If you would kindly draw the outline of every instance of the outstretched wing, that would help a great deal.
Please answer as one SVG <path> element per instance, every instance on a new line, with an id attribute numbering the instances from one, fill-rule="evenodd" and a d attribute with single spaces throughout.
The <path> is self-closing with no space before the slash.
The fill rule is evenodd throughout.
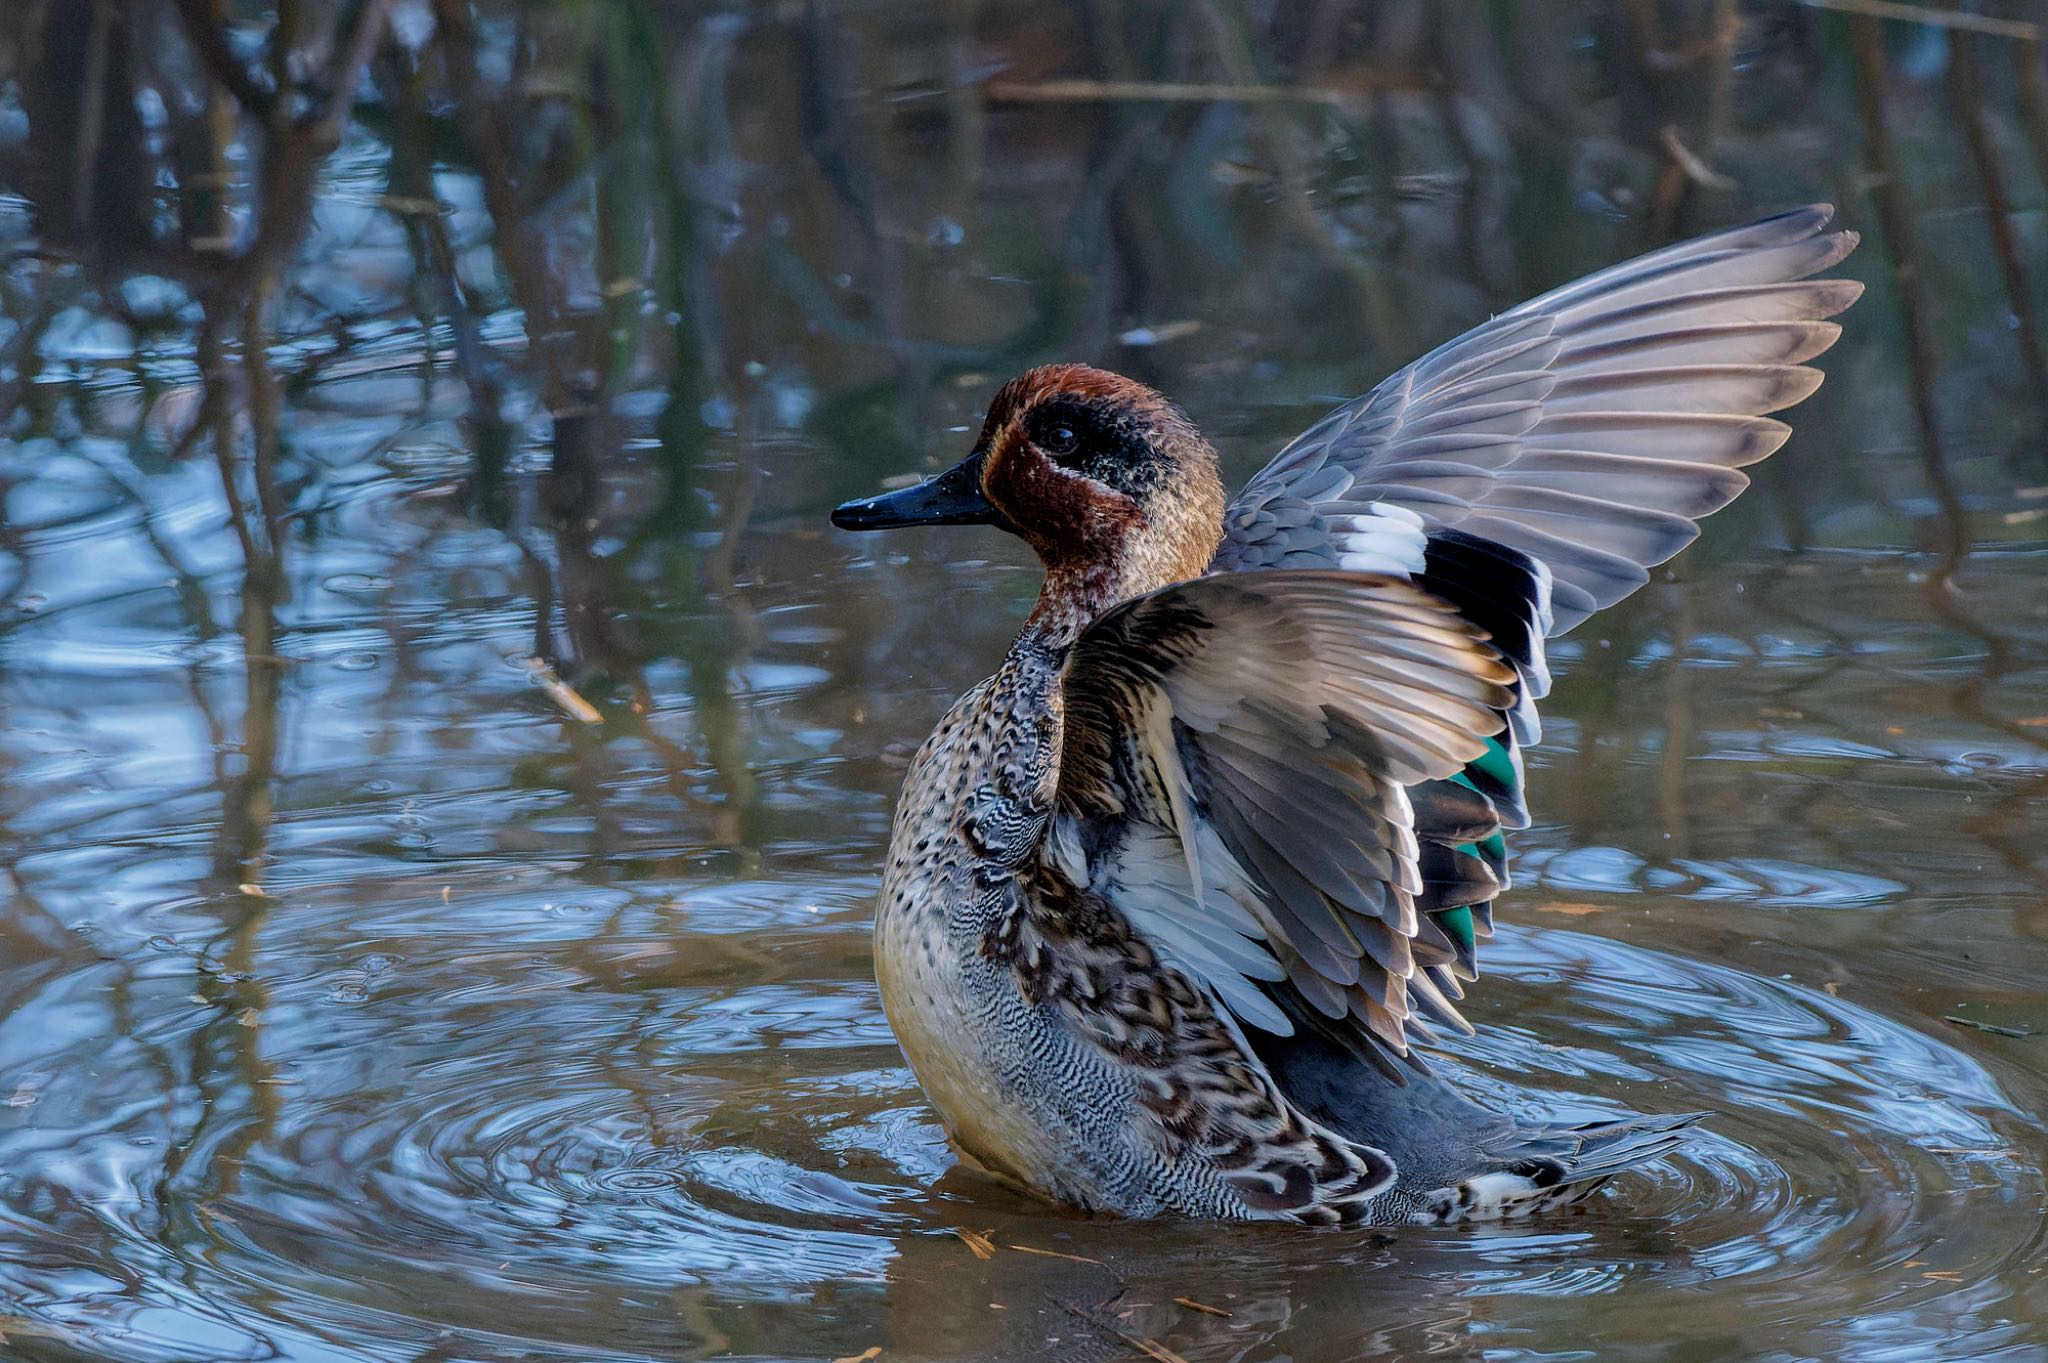
<path id="1" fill-rule="evenodd" d="M 1418 906 L 1460 949 L 1453 975 L 1472 978 L 1475 939 L 1489 934 L 1491 899 L 1508 884 L 1501 828 L 1525 826 L 1519 748 L 1540 735 L 1534 705 L 1550 688 L 1544 642 L 1646 583 L 1649 572 L 1696 537 L 1699 519 L 1729 503 L 1749 482 L 1742 469 L 1779 449 L 1791 428 L 1765 415 L 1808 397 L 1822 377 L 1806 364 L 1839 336 L 1833 318 L 1861 294 L 1856 281 L 1811 278 L 1852 251 L 1856 234 L 1824 231 L 1833 209 L 1820 204 L 1661 250 L 1545 294 L 1451 341 L 1315 424 L 1254 477 L 1231 505 L 1211 572 L 1328 566 L 1402 575 L 1444 598 L 1487 634 L 1518 671 L 1507 727 L 1466 771 L 1412 791 L 1424 884 Z"/>
<path id="2" fill-rule="evenodd" d="M 1398 1055 L 1418 1017 L 1463 1026 L 1429 973 L 1454 961 L 1456 948 L 1416 913 L 1422 887 L 1410 789 L 1452 775 L 1486 753 L 1486 735 L 1500 728 L 1516 674 L 1477 629 L 1440 598 L 1398 577 L 1315 570 L 1203 577 L 1121 604 L 1089 628 L 1068 663 L 1059 809 L 1043 851 L 1051 869 L 1104 895 L 1165 958 L 1203 980 L 1240 1020 L 1285 1034 L 1303 1014 L 1356 1021 Z"/>
<path id="3" fill-rule="evenodd" d="M 1386 512 L 1405 509 L 1429 529 L 1454 528 L 1540 562 L 1551 578 L 1549 633 L 1560 633 L 1647 582 L 1647 569 L 1666 560 L 1698 535 L 1697 520 L 1727 504 L 1748 484 L 1740 469 L 1775 452 L 1791 428 L 1762 415 L 1800 402 L 1820 384 L 1821 373 L 1802 364 L 1827 349 L 1840 333 L 1832 318 L 1861 294 L 1856 281 L 1807 278 L 1841 260 L 1858 242 L 1855 233 L 1823 233 L 1833 209 L 1816 205 L 1654 252 L 1536 298 L 1444 345 L 1310 427 L 1252 479 L 1232 504 L 1212 570 L 1305 566 L 1376 558 L 1374 534 Z"/>

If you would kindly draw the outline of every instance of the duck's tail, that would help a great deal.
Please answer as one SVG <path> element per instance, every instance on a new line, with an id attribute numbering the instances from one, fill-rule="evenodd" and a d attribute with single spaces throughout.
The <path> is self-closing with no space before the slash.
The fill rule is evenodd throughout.
<path id="1" fill-rule="evenodd" d="M 1614 1175 L 1667 1154 L 1687 1140 L 1687 1130 L 1708 1114 L 1642 1116 L 1570 1126 L 1517 1127 L 1514 1145 L 1497 1151 L 1499 1162 L 1485 1170 L 1423 1195 L 1418 1220 L 1437 1223 L 1510 1220 L 1563 1206 L 1585 1197 Z"/>

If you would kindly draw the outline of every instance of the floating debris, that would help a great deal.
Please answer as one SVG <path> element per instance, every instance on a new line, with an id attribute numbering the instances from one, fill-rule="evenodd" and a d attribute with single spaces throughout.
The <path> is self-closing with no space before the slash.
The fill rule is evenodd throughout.
<path id="1" fill-rule="evenodd" d="M 1969 1029 L 2017 1039 L 2026 1039 L 2038 1035 L 2034 1030 L 1991 1023 L 1959 1015 L 1943 1015 L 1943 1021 Z"/>
<path id="2" fill-rule="evenodd" d="M 1209 1305 L 1184 1296 L 1177 1296 L 1172 1299 L 1174 1303 L 1188 1309 L 1201 1313 L 1222 1318 L 1230 1318 L 1232 1313 L 1224 1309 Z"/>
<path id="3" fill-rule="evenodd" d="M 1063 1252 L 1043 1249 L 1017 1244 L 1010 1244 L 1006 1248 L 1027 1254 L 1061 1259 L 1079 1263 L 1102 1266 L 1104 1262 L 1098 1259 Z"/>
<path id="4" fill-rule="evenodd" d="M 957 1227 L 952 1230 L 968 1247 L 978 1259 L 985 1260 L 993 1258 L 997 1248 L 987 1232 L 980 1233 Z"/>
<path id="5" fill-rule="evenodd" d="M 1185 1357 L 1167 1346 L 1153 1339 L 1137 1336 L 1118 1330 L 1113 1332 L 1132 1347 L 1158 1363 L 1189 1363 Z"/>
<path id="6" fill-rule="evenodd" d="M 526 666 L 546 694 L 569 716 L 587 725 L 601 724 L 604 716 L 598 709 L 566 683 L 562 681 L 549 664 L 538 656 L 526 659 Z"/>

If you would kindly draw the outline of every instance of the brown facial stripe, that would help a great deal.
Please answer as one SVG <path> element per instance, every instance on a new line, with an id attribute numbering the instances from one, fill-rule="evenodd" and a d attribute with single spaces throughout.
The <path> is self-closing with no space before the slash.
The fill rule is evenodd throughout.
<path id="1" fill-rule="evenodd" d="M 1030 443 L 1021 426 L 1025 414 L 1041 404 L 1060 397 L 1118 409 L 1140 421 L 1178 417 L 1170 403 L 1156 392 L 1120 375 L 1078 364 L 1056 364 L 1033 369 L 1004 385 L 991 403 L 979 445 L 985 452 L 982 481 L 984 495 L 1017 526 L 1048 566 L 1105 561 L 1123 536 L 1146 521 L 1141 508 L 1128 497 L 1089 483 L 1055 467 Z"/>
<path id="2" fill-rule="evenodd" d="M 1056 467 L 1030 443 L 1019 426 L 1013 424 L 1000 431 L 987 448 L 982 474 L 983 494 L 1017 527 L 1048 567 L 1109 559 L 1125 535 L 1146 523 L 1144 513 L 1134 500 Z"/>

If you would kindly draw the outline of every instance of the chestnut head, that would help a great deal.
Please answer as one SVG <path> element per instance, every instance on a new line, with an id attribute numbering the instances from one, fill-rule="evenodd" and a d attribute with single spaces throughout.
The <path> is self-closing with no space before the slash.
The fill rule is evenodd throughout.
<path id="1" fill-rule="evenodd" d="M 987 524 L 1015 533 L 1029 543 L 1050 571 L 1093 569 L 1117 577 L 1124 596 L 1202 573 L 1220 538 L 1223 495 L 1216 453 L 1182 412 L 1154 390 L 1116 374 L 1073 364 L 1032 369 L 997 392 L 972 453 L 949 470 L 916 487 L 844 504 L 833 512 L 834 524 L 853 531 L 936 524 Z"/>

